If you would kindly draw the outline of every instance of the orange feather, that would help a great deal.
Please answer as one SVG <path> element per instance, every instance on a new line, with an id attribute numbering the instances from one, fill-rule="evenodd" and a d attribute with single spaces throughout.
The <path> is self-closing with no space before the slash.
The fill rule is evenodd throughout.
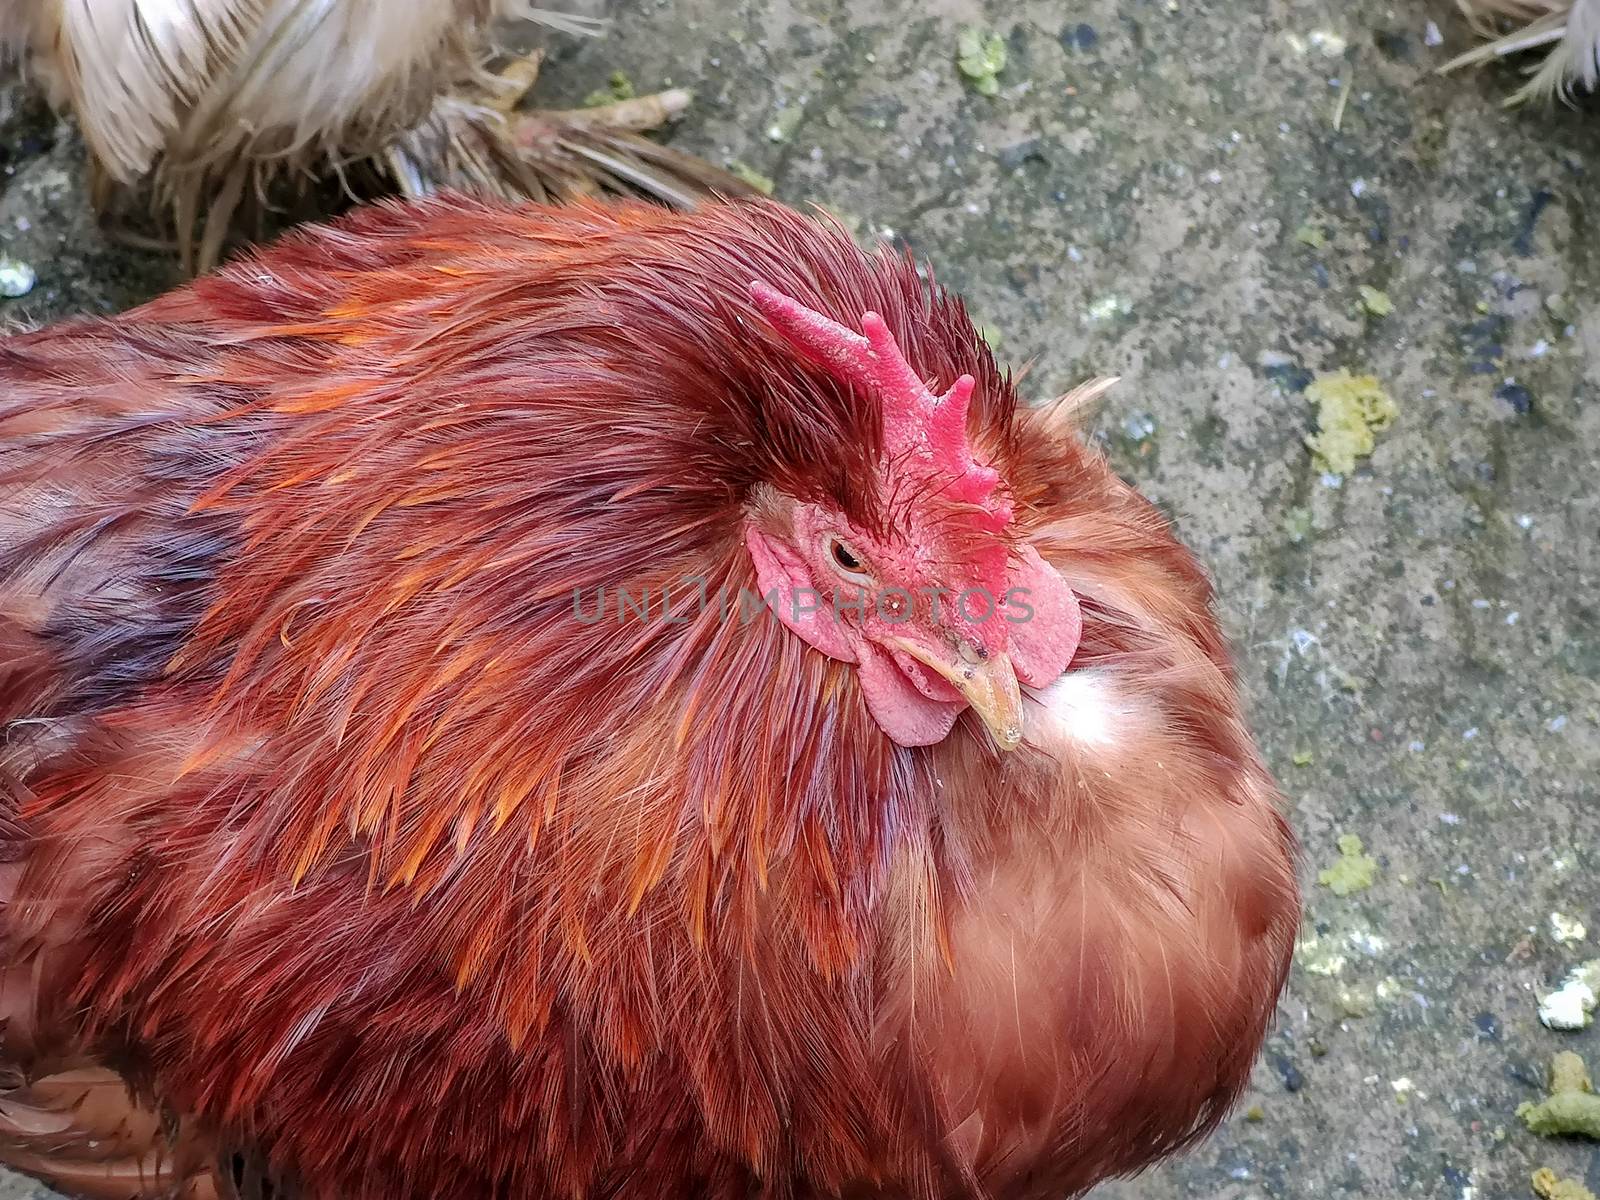
<path id="1" fill-rule="evenodd" d="M 6 1056 L 29 1071 L 74 1060 L 126 1069 L 144 1131 L 107 1169 L 163 1153 L 189 1185 L 229 1192 L 236 1174 L 305 1198 L 888 1196 L 1062 1197 L 1176 1151 L 1216 1125 L 1245 1082 L 1286 971 L 1298 914 L 1293 841 L 1246 727 L 1204 574 L 1158 516 L 1069 431 L 1022 407 L 960 306 L 901 257 L 863 254 L 841 231 L 764 202 L 676 215 L 642 206 L 500 207 L 455 199 L 361 210 L 117 318 L 81 321 L 0 342 L 0 851 L 20 868 L 0 877 L 0 956 L 36 982 L 1 1001 Z M 906 749 L 874 723 L 856 665 L 824 657 L 760 608 L 745 620 L 736 597 L 759 586 L 741 524 L 772 495 L 828 503 L 864 525 L 894 523 L 865 485 L 882 467 L 881 398 L 798 354 L 749 304 L 752 277 L 851 327 L 876 311 L 923 380 L 975 379 L 969 435 L 999 473 L 1018 517 L 1007 537 L 1034 548 L 1081 600 L 1084 630 L 1066 676 L 1025 696 L 1026 737 L 1002 756 L 969 711 L 935 744 Z M 81 1163 L 52 1172 L 98 1125 L 45 1144 L 0 1121 L 0 1158 L 77 1186 Z M 616 614 L 622 593 L 651 598 L 649 618 Z M 613 606 L 591 623 L 574 602 L 600 592 Z"/>

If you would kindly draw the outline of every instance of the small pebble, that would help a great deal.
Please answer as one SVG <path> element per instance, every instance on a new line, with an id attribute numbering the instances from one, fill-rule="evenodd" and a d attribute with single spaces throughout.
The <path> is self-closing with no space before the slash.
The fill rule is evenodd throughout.
<path id="1" fill-rule="evenodd" d="M 1125 418 L 1122 424 L 1123 432 L 1130 440 L 1141 441 L 1152 437 L 1156 430 L 1156 420 L 1150 413 L 1142 411 L 1136 411 Z"/>
<path id="2" fill-rule="evenodd" d="M 1119 316 L 1127 316 L 1131 311 L 1131 303 L 1125 298 L 1109 294 L 1093 301 L 1085 311 L 1085 320 L 1093 322 L 1107 321 Z"/>
<path id="3" fill-rule="evenodd" d="M 1587 930 L 1581 920 L 1559 912 L 1550 912 L 1548 919 L 1551 939 L 1559 944 L 1581 941 L 1587 937 Z"/>
<path id="4" fill-rule="evenodd" d="M 1341 35 L 1332 31 L 1319 29 L 1312 31 L 1307 39 L 1310 45 L 1318 49 L 1327 57 L 1336 58 L 1343 55 L 1347 47 L 1347 39 Z"/>
<path id="5" fill-rule="evenodd" d="M 1070 31 L 1064 30 L 1061 36 L 1061 41 L 1065 47 L 1086 51 L 1094 49 L 1098 42 L 1098 33 L 1093 27 L 1087 24 L 1081 23 Z"/>
<path id="6" fill-rule="evenodd" d="M 1531 394 L 1528 389 L 1512 380 L 1507 380 L 1495 390 L 1495 396 L 1509 405 L 1518 415 L 1526 415 L 1531 411 L 1533 402 Z"/>
<path id="7" fill-rule="evenodd" d="M 1284 1064 L 1281 1071 L 1285 1090 L 1290 1093 L 1298 1093 L 1304 1086 L 1305 1080 L 1301 1071 L 1293 1063 Z"/>
<path id="8" fill-rule="evenodd" d="M 17 298 L 25 296 L 33 290 L 37 279 L 35 270 L 27 263 L 7 257 L 0 257 L 0 296 L 7 298 Z"/>

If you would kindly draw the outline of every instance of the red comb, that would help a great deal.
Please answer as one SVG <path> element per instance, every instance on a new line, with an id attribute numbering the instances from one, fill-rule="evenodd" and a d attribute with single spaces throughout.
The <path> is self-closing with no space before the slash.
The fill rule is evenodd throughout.
<path id="1" fill-rule="evenodd" d="M 1002 528 L 1011 518 L 1010 506 L 992 497 L 999 478 L 997 471 L 974 461 L 965 427 L 976 379 L 962 374 L 942 397 L 934 394 L 903 356 L 891 332 L 878 314 L 869 310 L 860 318 L 864 337 L 758 280 L 749 284 L 749 293 L 758 310 L 793 344 L 829 370 L 839 381 L 864 386 L 878 394 L 883 410 L 884 455 L 891 462 L 916 461 L 950 481 L 943 494 L 987 510 Z"/>

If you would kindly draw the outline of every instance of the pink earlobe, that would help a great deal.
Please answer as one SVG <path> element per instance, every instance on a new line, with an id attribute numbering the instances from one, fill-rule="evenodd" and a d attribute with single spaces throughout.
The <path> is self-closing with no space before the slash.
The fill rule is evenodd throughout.
<path id="1" fill-rule="evenodd" d="M 1029 544 L 1018 547 L 1008 576 L 1008 592 L 1005 613 L 1008 624 L 1008 641 L 1012 664 L 1019 680 L 1031 687 L 1045 687 L 1064 674 L 1075 653 L 1081 636 L 1081 614 L 1078 599 L 1068 584 Z"/>
<path id="2" fill-rule="evenodd" d="M 859 655 L 828 600 L 817 592 L 804 563 L 787 547 L 763 534 L 752 525 L 746 527 L 746 543 L 755 566 L 760 594 L 779 621 L 819 652 L 840 661 L 854 663 L 859 661 Z"/>

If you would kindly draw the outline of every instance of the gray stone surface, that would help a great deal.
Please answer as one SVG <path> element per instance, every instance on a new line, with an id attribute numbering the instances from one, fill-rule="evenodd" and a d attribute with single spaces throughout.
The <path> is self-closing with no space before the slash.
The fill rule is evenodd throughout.
<path id="1" fill-rule="evenodd" d="M 1096 372 L 1123 375 L 1097 424 L 1116 465 L 1163 505 L 1214 571 L 1257 729 L 1288 794 L 1307 851 L 1308 939 L 1247 1105 L 1200 1151 L 1102 1195 L 1215 1198 L 1358 1196 L 1461 1200 L 1527 1196 L 1529 1171 L 1546 1163 L 1600 1190 L 1600 1157 L 1592 1143 L 1535 1140 L 1513 1115 L 1519 1101 L 1536 1098 L 1550 1053 L 1572 1047 L 1600 1066 L 1600 1030 L 1556 1035 L 1538 1024 L 1536 1002 L 1569 965 L 1600 953 L 1600 602 L 1596 598 L 1600 408 L 1599 210 L 1600 114 L 1502 111 L 1512 70 L 1441 80 L 1430 71 L 1467 38 L 1447 4 L 1273 0 L 1031 0 L 983 5 L 948 0 L 665 0 L 618 6 L 606 40 L 558 43 L 540 95 L 573 101 L 621 67 L 642 87 L 689 83 L 700 95 L 675 144 L 769 174 L 785 200 L 825 202 L 871 235 L 904 240 L 963 292 L 1041 398 Z M 38 269 L 34 293 L 0 305 L 0 316 L 34 318 L 128 306 L 173 277 L 165 259 L 108 247 L 83 210 L 81 146 L 9 89 L 0 93 L 0 248 Z M 1316 474 L 1302 440 L 1312 423 L 1307 374 L 1344 367 L 1378 376 L 1401 411 L 1361 469 L 1336 485 Z M 952 61 L 958 28 L 973 21 L 1003 33 L 1011 59 L 993 100 L 965 87 Z M 1342 899 L 1313 883 L 1343 833 L 1360 834 L 1381 865 L 1374 887 Z M 1360 284 L 1385 290 L 1395 309 L 1381 320 L 1356 311 Z M 1552 911 L 1583 919 L 1589 938 L 1562 945 L 1549 932 Z M 1424 44 L 1430 15 L 1446 32 L 1442 48 Z M 1326 233 L 1320 250 L 1296 236 L 1307 225 Z"/>

